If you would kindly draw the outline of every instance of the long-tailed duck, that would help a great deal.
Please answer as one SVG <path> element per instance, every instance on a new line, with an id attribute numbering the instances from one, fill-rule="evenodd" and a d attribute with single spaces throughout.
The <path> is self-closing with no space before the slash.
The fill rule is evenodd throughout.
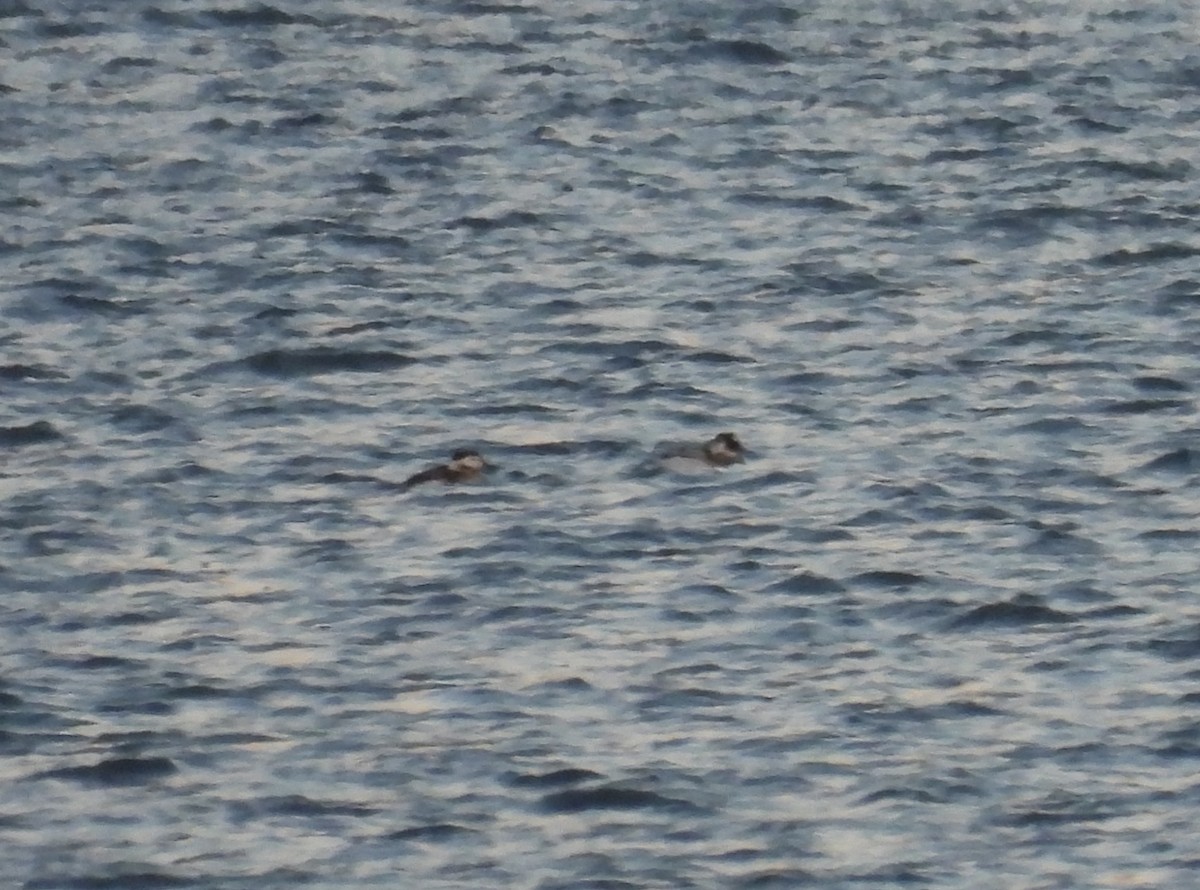
<path id="1" fill-rule="evenodd" d="M 698 444 L 669 447 L 662 454 L 663 463 L 669 467 L 683 469 L 700 463 L 712 467 L 725 467 L 744 461 L 745 448 L 733 432 L 721 432 L 703 444 Z"/>
<path id="2" fill-rule="evenodd" d="M 427 468 L 411 476 L 402 483 L 401 488 L 405 490 L 427 482 L 459 483 L 476 481 L 480 479 L 489 465 L 478 452 L 470 449 L 460 449 L 453 452 L 448 463 Z"/>

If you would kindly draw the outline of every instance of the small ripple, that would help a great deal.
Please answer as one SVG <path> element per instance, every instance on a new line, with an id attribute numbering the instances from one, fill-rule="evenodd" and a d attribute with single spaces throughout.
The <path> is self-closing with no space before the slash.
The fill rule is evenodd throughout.
<path id="1" fill-rule="evenodd" d="M 705 37 L 691 48 L 690 53 L 693 57 L 703 60 L 727 61 L 745 65 L 758 65 L 771 66 L 783 64 L 791 60 L 787 54 L 763 42 L 744 39 L 723 39 L 715 40 Z"/>
<path id="2" fill-rule="evenodd" d="M 125 315 L 140 314 L 146 311 L 148 305 L 142 301 L 129 301 L 88 296 L 72 293 L 61 296 L 59 300 L 62 305 L 68 308 L 84 312 L 114 315 Z"/>
<path id="3" fill-rule="evenodd" d="M 48 20 L 39 22 L 33 30 L 40 36 L 52 40 L 67 39 L 85 36 L 97 36 L 104 32 L 105 26 L 103 22 L 73 17 L 70 22 Z"/>
<path id="4" fill-rule="evenodd" d="M 294 309 L 276 306 L 268 306 L 252 315 L 249 319 L 257 321 L 280 321 L 298 316 L 299 312 Z"/>
<path id="5" fill-rule="evenodd" d="M 500 417 L 557 417 L 566 415 L 564 410 L 536 403 L 517 403 L 466 406 L 453 408 L 448 412 L 456 416 L 474 416 L 478 415 Z"/>
<path id="6" fill-rule="evenodd" d="M 1115 818 L 1123 814 L 1103 799 L 1059 790 L 1039 800 L 1013 808 L 996 820 L 1001 824 L 1016 827 L 1032 827 L 1063 824 L 1093 822 Z"/>
<path id="7" fill-rule="evenodd" d="M 337 117 L 319 112 L 309 112 L 301 114 L 287 114 L 273 120 L 269 126 L 270 130 L 277 133 L 286 133 L 290 131 L 314 127 L 330 126 L 339 122 Z"/>
<path id="8" fill-rule="evenodd" d="M 1192 279 L 1177 279 L 1157 291 L 1155 299 L 1156 304 L 1161 311 L 1182 310 L 1188 310 L 1200 303 L 1200 283 Z"/>
<path id="9" fill-rule="evenodd" d="M 1139 533 L 1138 538 L 1142 540 L 1164 543 L 1168 545 L 1178 545 L 1193 542 L 1200 536 L 1200 530 L 1183 528 L 1160 528 Z"/>
<path id="10" fill-rule="evenodd" d="M 1163 454 L 1142 465 L 1141 469 L 1148 471 L 1188 472 L 1200 465 L 1200 461 L 1192 450 L 1186 447 L 1182 447 Z"/>
<path id="11" fill-rule="evenodd" d="M 118 871 L 111 874 L 99 874 L 76 876 L 57 876 L 49 878 L 37 878 L 22 884 L 23 890 L 170 890 L 174 888 L 201 886 L 208 886 L 208 882 L 201 879 L 181 876 L 159 871 Z"/>
<path id="12" fill-rule="evenodd" d="M 386 840 L 438 842 L 449 840 L 464 834 L 475 833 L 475 830 L 457 824 L 441 822 L 401 829 L 382 835 Z"/>
<path id="13" fill-rule="evenodd" d="M 1180 725 L 1172 729 L 1160 733 L 1156 740 L 1155 753 L 1164 758 L 1194 760 L 1200 757 L 1200 724 L 1193 720 L 1186 720 Z"/>
<path id="14" fill-rule="evenodd" d="M 895 570 L 872 570 L 855 575 L 851 580 L 857 583 L 878 587 L 907 588 L 927 583 L 928 579 L 920 574 Z"/>
<path id="15" fill-rule="evenodd" d="M 1140 250 L 1120 249 L 1096 257 L 1095 262 L 1099 265 L 1109 267 L 1120 267 L 1150 264 L 1182 259 L 1190 259 L 1200 253 L 1200 248 L 1176 242 L 1155 244 Z"/>
<path id="16" fill-rule="evenodd" d="M 222 26 L 240 29 L 250 27 L 275 27 L 293 25 L 320 25 L 320 19 L 307 15 L 288 13 L 274 6 L 260 3 L 243 7 L 233 7 L 225 9 L 204 8 L 199 17 Z"/>
<path id="17" fill-rule="evenodd" d="M 324 336 L 331 337 L 343 336 L 361 333 L 365 331 L 373 332 L 391 330 L 398 326 L 395 323 L 386 321 L 369 321 L 349 325 L 336 327 L 324 332 Z"/>
<path id="18" fill-rule="evenodd" d="M 452 223 L 450 227 L 462 227 L 481 234 L 498 230 L 531 226 L 540 224 L 544 221 L 539 214 L 527 211 L 512 210 L 493 217 L 467 216 L 460 217 Z"/>
<path id="19" fill-rule="evenodd" d="M 148 784 L 175 774 L 178 770 L 173 761 L 165 757 L 119 757 L 84 766 L 59 768 L 40 773 L 37 777 L 69 780 L 91 785 L 114 786 L 127 786 Z"/>
<path id="20" fill-rule="evenodd" d="M 1046 606 L 1040 598 L 1032 594 L 1021 594 L 1011 600 L 986 604 L 972 609 L 965 614 L 951 621 L 948 627 L 952 629 L 968 629 L 990 627 L 1004 627 L 1066 623 L 1076 620 L 1075 616 Z"/>
<path id="21" fill-rule="evenodd" d="M 42 366 L 16 363 L 14 364 L 0 365 L 0 380 L 17 381 L 63 380 L 67 379 L 68 375 L 50 368 Z"/>
<path id="22" fill-rule="evenodd" d="M 127 405 L 116 409 L 111 416 L 112 421 L 116 426 L 134 433 L 143 434 L 157 432 L 167 429 L 178 423 L 179 419 L 173 414 L 162 409 L 147 405 Z"/>
<path id="23" fill-rule="evenodd" d="M 393 370 L 411 365 L 416 360 L 392 351 L 356 351 L 316 347 L 296 350 L 274 349 L 252 355 L 240 360 L 243 366 L 261 375 L 279 377 L 299 377 L 338 372 L 364 372 L 369 373 Z"/>
<path id="24" fill-rule="evenodd" d="M 741 890 L 792 890 L 799 888 L 822 885 L 826 882 L 813 873 L 799 868 L 782 868 L 756 871 L 739 878 L 733 886 Z"/>
<path id="25" fill-rule="evenodd" d="M 153 484 L 171 484 L 184 481 L 222 475 L 220 472 L 190 461 L 186 461 L 178 466 L 157 468 L 131 477 L 130 482 Z"/>
<path id="26" fill-rule="evenodd" d="M 824 595 L 843 592 L 847 589 L 843 584 L 831 578 L 819 574 L 806 571 L 776 582 L 768 586 L 764 592 L 806 596 L 817 595 Z"/>
<path id="27" fill-rule="evenodd" d="M 1060 555 L 1100 555 L 1104 549 L 1094 540 L 1075 533 L 1075 526 L 1072 524 L 1050 527 L 1037 522 L 1031 525 L 1036 534 L 1027 547 L 1032 552 Z"/>
<path id="28" fill-rule="evenodd" d="M 1161 398 L 1145 398 L 1139 399 L 1118 401 L 1105 405 L 1102 409 L 1105 413 L 1115 415 L 1135 415 L 1163 411 L 1167 411 L 1184 409 L 1191 410 L 1192 404 L 1191 400 Z"/>
<path id="29" fill-rule="evenodd" d="M 145 663 L 117 656 L 97 656 L 93 655 L 66 659 L 54 659 L 54 662 L 78 669 L 85 670 L 100 670 L 119 669 L 123 670 L 141 665 Z"/>
<path id="30" fill-rule="evenodd" d="M 686 713 L 693 719 L 698 719 L 707 709 L 723 709 L 725 706 L 750 699 L 754 700 L 769 701 L 767 697 L 752 697 L 699 687 L 689 687 L 665 692 L 648 697 L 638 704 L 638 711 L 643 714 L 651 714 L 669 717 L 673 712 Z M 731 722 L 733 718 L 725 713 L 715 714 L 715 719 Z"/>
<path id="31" fill-rule="evenodd" d="M 1052 417 L 1045 417 L 1015 426 L 1014 431 L 1040 434 L 1054 436 L 1067 436 L 1073 434 L 1097 429 L 1075 416 L 1054 416 Z"/>
<path id="32" fill-rule="evenodd" d="M 811 290 L 830 295 L 846 295 L 881 290 L 884 286 L 884 281 L 871 273 L 867 272 L 835 270 L 823 265 L 802 262 L 790 264 L 784 268 L 795 277 L 794 286 L 802 290 Z M 839 320 L 838 325 L 854 326 L 860 323 L 847 320 Z"/>
<path id="33" fill-rule="evenodd" d="M 541 800 L 542 809 L 552 813 L 570 814 L 601 810 L 633 810 L 648 809 L 678 812 L 697 812 L 701 809 L 689 801 L 660 795 L 654 792 L 614 785 L 583 789 L 572 789 L 545 795 Z"/>
<path id="34" fill-rule="evenodd" d="M 873 508 L 866 510 L 845 520 L 842 525 L 852 528 L 869 528 L 879 526 L 904 526 L 908 521 L 908 517 L 896 511 Z"/>
<path id="35" fill-rule="evenodd" d="M 274 816 L 292 816 L 307 817 L 340 816 L 363 817 L 374 815 L 378 809 L 360 804 L 317 800 L 298 794 L 266 797 L 251 801 L 236 801 L 229 805 L 231 816 L 239 823 Z"/>
<path id="36" fill-rule="evenodd" d="M 1169 660 L 1191 660 L 1200 656 L 1200 624 L 1193 624 L 1191 627 L 1174 636 L 1151 639 L 1144 644 L 1145 648 Z"/>
<path id="37" fill-rule="evenodd" d="M 1153 375 L 1135 377 L 1131 382 L 1134 387 L 1145 392 L 1172 392 L 1176 393 L 1190 391 L 1191 387 L 1185 382 L 1172 377 Z"/>
<path id="38" fill-rule="evenodd" d="M 0 446 L 15 447 L 52 442 L 64 439 L 64 435 L 49 421 L 40 420 L 27 425 L 11 427 L 0 427 Z"/>
<path id="39" fill-rule="evenodd" d="M 523 787 L 540 788 L 579 784 L 583 782 L 601 778 L 600 774 L 588 769 L 572 767 L 568 767 L 544 773 L 527 773 L 517 774 L 509 777 L 509 783 L 515 787 Z"/>

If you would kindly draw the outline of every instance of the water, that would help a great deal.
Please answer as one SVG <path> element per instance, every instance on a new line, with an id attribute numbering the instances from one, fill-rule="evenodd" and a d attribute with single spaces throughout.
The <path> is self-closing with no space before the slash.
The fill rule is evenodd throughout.
<path id="1" fill-rule="evenodd" d="M 1200 312 L 1195 14 L 1174 4 L 632 3 L 226 3 L 26 4 L 0 4 L 0 281 L 0 542 L 0 863 L 18 888 L 500 887 L 529 888 L 1185 887 L 1195 880 L 1200 630 L 1195 403 Z M 752 450 L 744 466 L 698 475 L 652 472 L 645 460 L 660 440 L 699 440 L 734 429 Z M 396 482 L 467 444 L 498 465 L 484 485 L 396 492 Z"/>

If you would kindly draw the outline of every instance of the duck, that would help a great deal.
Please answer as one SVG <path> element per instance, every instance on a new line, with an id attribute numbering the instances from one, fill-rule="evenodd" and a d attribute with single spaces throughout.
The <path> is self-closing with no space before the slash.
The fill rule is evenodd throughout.
<path id="1" fill-rule="evenodd" d="M 406 490 L 427 482 L 458 483 L 480 481 L 489 465 L 479 453 L 472 449 L 458 449 L 453 452 L 448 463 L 430 467 L 416 473 L 401 483 L 401 490 Z"/>
<path id="2" fill-rule="evenodd" d="M 713 466 L 723 467 L 744 461 L 745 447 L 733 432 L 720 432 L 702 446 L 704 457 L 706 462 Z"/>
<path id="3" fill-rule="evenodd" d="M 717 434 L 705 443 L 684 445 L 668 448 L 663 454 L 663 463 L 670 468 L 685 469 L 701 464 L 711 467 L 722 468 L 744 461 L 745 449 L 739 438 L 734 433 L 726 431 Z"/>

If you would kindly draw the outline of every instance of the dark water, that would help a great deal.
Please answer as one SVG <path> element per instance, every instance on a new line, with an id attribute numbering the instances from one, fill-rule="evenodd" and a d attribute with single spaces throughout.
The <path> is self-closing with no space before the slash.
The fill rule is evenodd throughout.
<path id="1" fill-rule="evenodd" d="M 1188 887 L 1200 869 L 1200 602 L 1196 345 L 1200 340 L 1197 17 L 1185 4 L 765 2 L 60 3 L 0 2 L 0 790 L 0 867 L 16 888 L 964 888 Z M 699 440 L 735 429 L 753 451 L 744 466 L 698 475 L 647 472 L 645 457 L 660 439 Z M 397 492 L 395 482 L 469 444 L 499 465 L 485 485 Z"/>

